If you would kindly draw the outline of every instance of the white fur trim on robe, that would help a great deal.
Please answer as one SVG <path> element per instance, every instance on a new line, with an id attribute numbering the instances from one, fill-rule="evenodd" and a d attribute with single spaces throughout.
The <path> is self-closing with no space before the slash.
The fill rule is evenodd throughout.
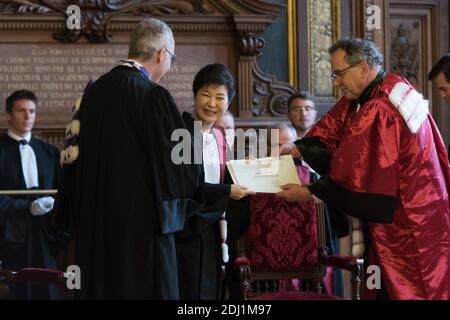
<path id="1" fill-rule="evenodd" d="M 423 98 L 422 94 L 418 93 L 416 90 L 405 83 L 399 81 L 394 87 L 389 96 L 389 100 L 400 113 L 405 121 L 410 131 L 414 134 L 417 132 L 422 124 L 426 119 L 429 112 L 428 101 Z"/>
<path id="2" fill-rule="evenodd" d="M 73 145 L 66 147 L 60 154 L 60 165 L 62 166 L 65 164 L 70 164 L 72 163 L 78 158 L 79 154 L 79 149 L 78 145 Z"/>

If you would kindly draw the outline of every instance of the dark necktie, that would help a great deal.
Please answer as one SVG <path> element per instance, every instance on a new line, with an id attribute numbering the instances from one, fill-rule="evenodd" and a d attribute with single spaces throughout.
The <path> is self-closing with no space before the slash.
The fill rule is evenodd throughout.
<path id="1" fill-rule="evenodd" d="M 36 157 L 34 152 L 28 141 L 24 139 L 19 140 L 20 146 L 20 152 L 22 165 L 22 169 L 25 181 L 26 187 L 28 188 L 37 187 L 39 186 L 38 179 L 38 175 Z"/>

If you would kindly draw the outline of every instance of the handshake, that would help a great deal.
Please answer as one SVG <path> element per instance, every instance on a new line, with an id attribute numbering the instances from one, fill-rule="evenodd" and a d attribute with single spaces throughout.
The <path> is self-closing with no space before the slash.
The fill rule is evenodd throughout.
<path id="1" fill-rule="evenodd" d="M 30 209 L 32 215 L 35 216 L 41 216 L 46 214 L 52 210 L 55 200 L 53 197 L 47 196 L 48 197 L 43 197 L 39 198 L 32 202 Z"/>

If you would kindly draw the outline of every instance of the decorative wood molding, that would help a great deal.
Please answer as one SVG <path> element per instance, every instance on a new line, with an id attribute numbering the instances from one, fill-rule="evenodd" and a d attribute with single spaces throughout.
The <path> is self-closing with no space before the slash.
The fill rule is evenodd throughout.
<path id="1" fill-rule="evenodd" d="M 288 0 L 288 7 L 287 11 L 288 17 L 288 61 L 289 83 L 294 87 L 298 88 L 298 83 L 299 65 L 297 60 L 298 52 L 298 45 L 297 24 L 297 4 L 296 0 Z"/>
<path id="2" fill-rule="evenodd" d="M 261 117 L 273 116 L 278 117 L 285 117 L 287 114 L 287 103 L 290 96 L 296 92 L 296 89 L 287 83 L 277 81 L 273 75 L 267 75 L 261 71 L 255 62 L 252 72 L 254 78 L 253 85 L 254 83 L 252 98 L 252 107 L 251 109 L 254 116 Z"/>
<path id="3" fill-rule="evenodd" d="M 363 0 L 359 1 L 353 1 L 353 8 L 354 14 L 353 18 L 355 22 L 354 27 L 354 32 L 355 36 L 361 38 L 373 41 L 379 48 L 383 54 L 385 53 L 384 32 L 384 28 L 380 29 L 368 30 L 367 25 L 367 10 L 369 6 L 375 5 L 379 7 L 381 12 L 381 24 L 383 27 L 385 19 L 386 13 L 388 11 L 389 1 L 385 0 Z"/>
<path id="4" fill-rule="evenodd" d="M 410 80 L 430 101 L 431 112 L 438 125 L 446 143 L 450 142 L 449 109 L 442 105 L 437 90 L 427 78 L 427 74 L 442 54 L 448 52 L 449 38 L 450 34 L 449 30 L 450 0 L 420 0 L 416 1 L 400 0 L 363 0 L 353 2 L 355 26 L 354 32 L 356 36 L 374 41 L 384 55 L 385 70 L 396 72 Z M 382 10 L 382 29 L 369 32 L 366 28 L 366 10 L 369 5 L 378 5 Z"/>
<path id="5" fill-rule="evenodd" d="M 259 0 L 204 0 L 200 1 L 190 0 L 180 0 L 176 1 L 170 0 L 95 0 L 77 0 L 68 2 L 64 1 L 40 0 L 7 0 L 0 3 L 0 14 L 5 15 L 30 15 L 40 16 L 57 15 L 64 21 L 69 17 L 66 12 L 68 5 L 76 5 L 80 8 L 81 16 L 81 30 L 69 30 L 62 25 L 63 29 L 53 33 L 54 38 L 63 43 L 76 42 L 83 36 L 93 43 L 102 43 L 111 41 L 111 21 L 118 16 L 130 15 L 135 16 L 161 16 L 180 15 L 192 17 L 192 22 L 204 16 L 228 16 L 232 15 L 265 16 L 269 17 L 269 24 L 279 15 L 282 7 Z M 245 23 L 238 25 L 238 30 L 259 33 L 266 28 L 258 24 L 258 18 L 251 21 L 244 19 Z M 25 25 L 19 27 L 35 29 L 38 25 Z M 10 27 L 17 28 L 16 24 L 12 25 L 4 24 L 0 26 L 6 28 Z M 195 28 L 187 31 L 198 31 Z M 189 25 L 183 24 L 184 29 Z M 53 25 L 53 29 L 57 26 Z"/>
<path id="6" fill-rule="evenodd" d="M 129 33 L 144 16 L 156 16 L 170 25 L 178 40 L 187 37 L 190 44 L 197 37 L 213 36 L 217 32 L 222 37 L 229 38 L 227 46 L 237 46 L 236 50 L 229 51 L 233 55 L 229 59 L 230 68 L 236 73 L 237 87 L 237 102 L 233 102 L 237 123 L 243 121 L 259 128 L 267 122 L 277 121 L 277 117 L 285 118 L 287 97 L 297 90 L 286 83 L 277 81 L 274 76 L 266 74 L 260 70 L 255 58 L 265 46 L 265 41 L 260 35 L 276 20 L 284 6 L 260 0 L 188 0 L 184 1 L 104 0 L 79 0 L 73 1 L 57 0 L 2 0 L 0 4 L 0 43 L 15 43 L 19 42 L 34 43 L 38 33 L 40 41 L 50 44 L 52 40 L 62 43 L 126 43 Z M 37 123 L 37 129 L 45 139 L 53 139 L 56 145 L 61 145 L 62 141 L 56 140 L 64 134 L 63 126 L 70 117 L 62 112 L 42 114 L 41 119 L 45 119 L 45 125 Z M 79 5 L 81 12 L 81 30 L 69 31 L 66 27 L 66 9 L 69 4 Z"/>
<path id="7" fill-rule="evenodd" d="M 388 4 L 389 17 L 386 17 L 385 51 L 386 68 L 406 78 L 422 93 L 430 100 L 431 111 L 434 116 L 437 112 L 433 102 L 439 99 L 432 92 L 432 83 L 428 81 L 428 73 L 439 55 L 439 29 L 436 30 L 432 27 L 438 25 L 437 21 L 439 14 L 439 0 L 417 1 L 412 4 L 404 1 L 394 1 L 390 0 Z"/>
<path id="8" fill-rule="evenodd" d="M 337 94 L 333 89 L 332 83 L 329 77 L 331 73 L 331 67 L 330 58 L 328 53 L 328 49 L 340 36 L 340 0 L 327 1 L 323 0 L 316 1 L 308 0 L 308 17 L 309 21 L 308 28 L 308 40 L 309 81 L 308 90 L 315 98 L 317 104 L 334 104 Z"/>
<path id="9" fill-rule="evenodd" d="M 392 72 L 396 73 L 409 80 L 415 87 L 419 82 L 418 76 L 419 74 L 419 59 L 421 55 L 419 51 L 419 42 L 411 37 L 412 33 L 420 32 L 418 22 L 414 22 L 411 26 L 406 26 L 401 23 L 391 31 L 392 42 L 391 40 L 390 61 Z"/>

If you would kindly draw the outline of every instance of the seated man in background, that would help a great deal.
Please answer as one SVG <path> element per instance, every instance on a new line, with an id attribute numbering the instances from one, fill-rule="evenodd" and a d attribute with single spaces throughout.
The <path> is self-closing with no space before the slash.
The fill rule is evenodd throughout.
<path id="1" fill-rule="evenodd" d="M 56 148 L 44 142 L 33 137 L 31 133 L 35 120 L 37 99 L 33 92 L 21 90 L 13 93 L 6 99 L 6 116 L 9 126 L 7 133 L 0 137 L 0 190 L 56 189 L 59 175 L 59 155 Z M 2 195 L 0 199 L 0 260 L 4 269 L 17 270 L 27 267 L 48 268 L 55 268 L 57 265 L 55 244 L 49 235 L 48 229 L 50 214 L 53 208 L 54 198 L 49 196 L 40 197 L 32 196 L 8 196 Z M 18 284 L 10 286 L 10 299 L 46 299 L 57 298 L 57 288 L 53 286 Z"/>
<path id="2" fill-rule="evenodd" d="M 288 104 L 288 117 L 290 121 L 296 132 L 297 139 L 303 138 L 316 121 L 317 113 L 314 102 L 314 98 L 306 91 L 301 91 L 289 97 Z"/>
<path id="3" fill-rule="evenodd" d="M 428 79 L 433 81 L 438 89 L 441 97 L 445 99 L 450 104 L 450 53 L 448 53 L 441 57 L 439 61 L 435 64 L 430 72 L 429 71 Z M 447 150 L 450 158 L 450 145 Z"/>
<path id="4" fill-rule="evenodd" d="M 233 149 L 234 142 L 235 136 L 234 129 L 235 131 L 235 123 L 233 114 L 229 111 L 227 110 L 221 118 L 214 123 L 214 128 L 216 128 L 220 130 L 225 138 L 230 149 Z"/>

